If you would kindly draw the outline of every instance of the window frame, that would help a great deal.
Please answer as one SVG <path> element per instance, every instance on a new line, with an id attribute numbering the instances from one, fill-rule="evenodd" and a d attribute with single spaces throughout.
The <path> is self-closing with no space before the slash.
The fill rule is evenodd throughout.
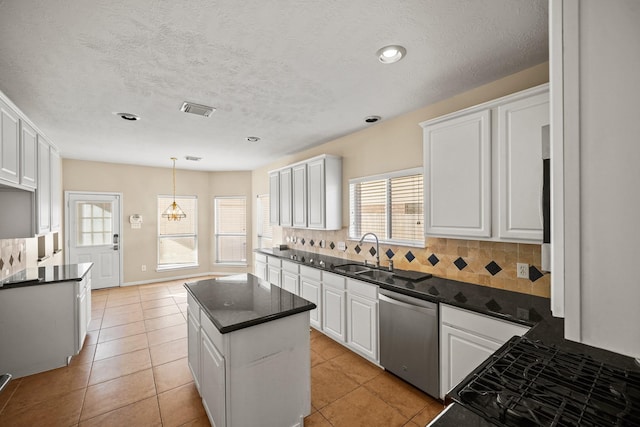
<path id="1" fill-rule="evenodd" d="M 156 270 L 158 272 L 173 270 L 199 268 L 198 233 L 198 195 L 189 195 L 181 196 L 175 195 L 176 204 L 180 205 L 179 200 L 190 199 L 195 200 L 194 219 L 194 233 L 185 233 L 160 235 L 160 222 L 169 220 L 158 215 L 157 220 L 157 247 Z M 195 257 L 195 262 L 189 263 L 174 263 L 160 264 L 160 242 L 162 239 L 179 238 L 184 238 L 187 237 L 194 237 Z M 165 195 L 161 194 L 156 197 L 156 203 L 158 203 L 160 198 L 174 199 L 174 195 Z"/>
<path id="2" fill-rule="evenodd" d="M 247 198 L 245 195 L 239 195 L 235 196 L 214 196 L 213 225 L 213 242 L 215 255 L 214 264 L 218 265 L 239 266 L 248 266 L 247 243 L 247 217 L 248 219 Z M 223 199 L 243 199 L 245 206 L 245 222 L 244 233 L 218 233 L 218 201 Z M 244 260 L 230 261 L 220 261 L 219 258 L 220 251 L 219 250 L 219 243 L 218 238 L 219 236 L 244 237 L 245 239 Z"/>
<path id="3" fill-rule="evenodd" d="M 270 223 L 269 215 L 270 203 L 270 193 L 265 193 L 256 195 L 256 224 L 257 246 L 259 249 L 271 247 L 273 243 L 273 227 Z M 263 246 L 264 240 L 269 240 L 270 244 L 267 246 Z M 264 198 L 267 198 L 266 205 L 263 207 Z M 270 231 L 269 233 L 265 231 L 265 225 Z M 266 219 L 264 216 L 264 212 L 266 209 Z"/>
<path id="4" fill-rule="evenodd" d="M 426 237 L 424 233 L 424 170 L 421 166 L 392 172 L 355 178 L 350 179 L 348 184 L 349 198 L 349 224 L 347 234 L 348 241 L 359 241 L 362 235 L 368 231 L 361 231 L 361 225 L 356 223 L 358 215 L 354 215 L 354 204 L 352 186 L 361 183 L 375 181 L 386 181 L 385 210 L 385 236 L 378 235 L 379 242 L 386 244 L 422 248 L 426 247 Z M 406 176 L 421 175 L 423 183 L 423 189 L 419 193 L 422 200 L 422 206 L 423 214 L 419 216 L 423 226 L 422 238 L 420 241 L 401 239 L 394 239 L 393 236 L 389 237 L 392 227 L 392 208 L 391 180 L 395 178 L 408 177 Z M 376 242 L 373 237 L 367 236 L 364 241 L 369 242 Z M 356 229 L 360 232 L 359 236 L 354 235 Z"/>

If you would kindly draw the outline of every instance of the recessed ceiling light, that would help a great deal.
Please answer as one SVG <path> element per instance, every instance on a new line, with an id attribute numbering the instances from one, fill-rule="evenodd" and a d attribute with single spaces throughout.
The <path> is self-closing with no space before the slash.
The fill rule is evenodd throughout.
<path id="1" fill-rule="evenodd" d="M 364 119 L 366 123 L 374 123 L 380 120 L 381 120 L 381 118 L 380 116 L 372 115 L 373 116 L 368 116 Z"/>
<path id="2" fill-rule="evenodd" d="M 130 121 L 136 121 L 140 120 L 140 117 L 134 114 L 128 113 L 120 113 L 116 112 L 115 115 L 125 120 Z"/>
<path id="3" fill-rule="evenodd" d="M 381 62 L 385 64 L 389 64 L 397 62 L 401 60 L 406 54 L 406 50 L 404 47 L 397 45 L 390 45 L 382 48 L 378 50 L 376 54 Z"/>
<path id="4" fill-rule="evenodd" d="M 260 138 L 258 137 L 253 136 L 250 136 L 245 138 L 245 140 L 248 142 L 254 143 L 260 141 Z"/>

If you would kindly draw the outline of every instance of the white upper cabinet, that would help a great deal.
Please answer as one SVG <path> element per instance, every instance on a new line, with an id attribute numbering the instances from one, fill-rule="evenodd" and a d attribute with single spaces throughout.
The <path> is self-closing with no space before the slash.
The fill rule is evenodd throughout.
<path id="1" fill-rule="evenodd" d="M 293 227 L 299 228 L 303 228 L 307 226 L 307 208 L 308 204 L 307 199 L 307 164 L 300 164 L 292 167 L 292 197 L 293 201 L 292 212 L 292 219 Z"/>
<path id="2" fill-rule="evenodd" d="M 19 115 L 6 103 L 0 98 L 0 182 L 4 181 L 10 183 L 15 184 L 19 184 L 19 162 L 20 146 Z"/>
<path id="3" fill-rule="evenodd" d="M 37 234 L 48 233 L 51 229 L 51 192 L 50 177 L 51 173 L 50 164 L 50 146 L 48 142 L 42 138 L 38 136 L 38 187 L 36 192 L 37 212 Z"/>
<path id="4" fill-rule="evenodd" d="M 280 175 L 279 180 L 280 190 L 279 194 L 280 198 L 280 205 L 279 209 L 280 213 L 280 225 L 290 227 L 292 224 L 292 173 L 291 168 L 287 168 L 280 171 Z"/>
<path id="5" fill-rule="evenodd" d="M 20 156 L 21 160 L 20 175 L 20 184 L 24 187 L 35 189 L 37 186 L 37 133 L 29 124 L 24 121 L 21 121 Z"/>
<path id="6" fill-rule="evenodd" d="M 270 186 L 271 224 L 290 227 L 326 230 L 339 230 L 342 226 L 342 158 L 326 155 L 322 155 L 269 173 Z M 273 219 L 279 215 L 278 222 Z M 283 180 L 289 183 L 283 185 Z M 282 211 L 288 209 L 287 213 Z M 279 209 L 279 214 L 275 210 Z"/>
<path id="7" fill-rule="evenodd" d="M 498 237 L 502 239 L 512 239 L 542 241 L 542 226 L 541 193 L 543 175 L 542 164 L 542 130 L 550 121 L 548 93 L 543 93 L 498 106 L 498 146 L 499 220 Z"/>
<path id="8" fill-rule="evenodd" d="M 538 243 L 542 241 L 541 200 L 542 188 L 542 127 L 549 124 L 548 84 L 540 86 L 425 122 L 420 123 L 424 130 L 425 234 L 431 236 Z"/>
<path id="9" fill-rule="evenodd" d="M 640 38 L 640 8 L 637 0 L 622 0 L 611 2 L 592 0 L 551 0 L 550 5 L 550 72 L 552 107 L 551 145 L 552 221 L 552 308 L 555 316 L 564 310 L 565 338 L 640 359 L 640 322 L 638 274 L 634 267 L 638 262 L 638 246 L 640 230 L 636 223 L 640 215 L 639 169 L 640 155 L 640 121 L 638 115 L 640 52 L 637 45 Z"/>
<path id="10" fill-rule="evenodd" d="M 279 176 L 280 176 L 278 171 L 274 171 L 269 173 L 269 192 L 270 196 L 269 205 L 269 223 L 272 225 L 280 225 L 280 217 L 279 213 L 280 207 L 280 199 L 279 195 L 280 191 Z"/>
<path id="11" fill-rule="evenodd" d="M 425 204 L 426 225 L 425 229 L 426 235 L 437 235 L 475 237 L 491 237 L 491 153 L 490 110 L 483 110 L 424 126 Z"/>
<path id="12" fill-rule="evenodd" d="M 51 146 L 50 153 L 50 165 L 51 179 L 50 183 L 51 199 L 51 231 L 59 231 L 61 226 L 62 206 L 62 194 L 61 171 L 61 161 L 59 153 Z"/>

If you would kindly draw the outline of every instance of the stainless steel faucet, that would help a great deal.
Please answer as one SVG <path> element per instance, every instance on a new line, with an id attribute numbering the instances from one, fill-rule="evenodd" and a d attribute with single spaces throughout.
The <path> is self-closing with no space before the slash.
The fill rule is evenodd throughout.
<path id="1" fill-rule="evenodd" d="M 376 234 L 371 232 L 366 232 L 361 238 L 358 244 L 362 244 L 364 240 L 367 235 L 371 235 L 375 238 L 376 244 L 376 268 L 380 268 L 379 246 L 379 242 L 378 238 Z"/>

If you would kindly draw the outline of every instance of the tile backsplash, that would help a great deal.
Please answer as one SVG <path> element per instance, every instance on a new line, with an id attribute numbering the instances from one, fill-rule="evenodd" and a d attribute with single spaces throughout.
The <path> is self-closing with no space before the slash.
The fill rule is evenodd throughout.
<path id="1" fill-rule="evenodd" d="M 25 269 L 27 264 L 26 258 L 26 239 L 4 239 L 0 241 L 0 279 L 3 279 L 12 275 Z"/>
<path id="2" fill-rule="evenodd" d="M 427 272 L 437 276 L 469 283 L 550 298 L 550 274 L 541 273 L 540 245 L 516 243 L 493 242 L 444 238 L 427 238 L 425 248 L 380 244 L 380 264 L 387 267 L 389 260 L 393 260 L 394 268 Z M 375 243 L 365 242 L 361 245 L 356 241 L 347 239 L 347 228 L 337 231 L 323 231 L 288 229 L 282 229 L 282 242 L 294 249 L 362 262 L 365 260 L 375 262 Z M 530 265 L 528 279 L 517 278 L 516 263 L 525 263 Z M 346 242 L 346 250 L 338 250 L 338 242 Z"/>

